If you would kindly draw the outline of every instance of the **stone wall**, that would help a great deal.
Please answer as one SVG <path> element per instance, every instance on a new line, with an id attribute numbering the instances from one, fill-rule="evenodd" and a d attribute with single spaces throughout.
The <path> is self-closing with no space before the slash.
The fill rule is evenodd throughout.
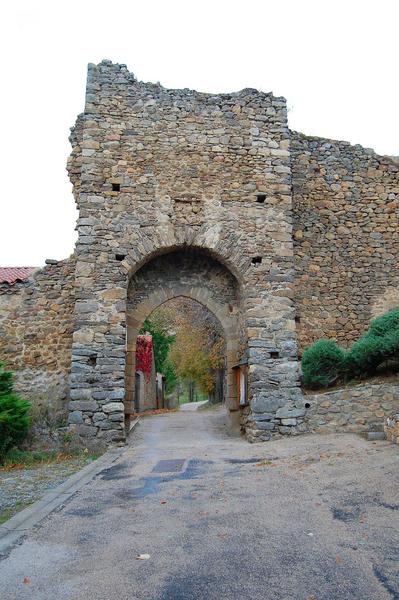
<path id="1" fill-rule="evenodd" d="M 384 425 L 384 430 L 387 440 L 397 444 L 399 444 L 399 412 L 386 418 Z M 399 406 L 396 406 L 396 410 L 399 410 Z"/>
<path id="2" fill-rule="evenodd" d="M 299 383 L 292 292 L 293 253 L 289 136 L 285 100 L 249 88 L 237 93 L 219 95 L 203 94 L 190 90 L 167 90 L 160 85 L 139 82 L 124 66 L 105 61 L 98 65 L 89 65 L 85 111 L 78 121 L 72 136 L 73 149 L 69 167 L 79 209 L 76 280 L 75 329 L 72 354 L 71 401 L 80 403 L 83 419 L 79 433 L 114 440 L 123 437 L 123 429 L 115 420 L 109 432 L 102 433 L 93 420 L 93 412 L 108 410 L 107 405 L 125 397 L 126 292 L 130 277 L 146 263 L 165 253 L 190 249 L 205 251 L 229 270 L 236 278 L 243 290 L 241 306 L 248 350 L 250 395 L 252 400 L 270 395 L 279 406 L 291 406 L 302 401 Z M 262 439 L 271 434 L 256 428 L 257 419 L 252 422 L 253 435 Z M 272 379 L 277 366 L 281 385 L 276 387 Z"/>
<path id="3" fill-rule="evenodd" d="M 297 330 L 300 351 L 321 337 L 335 338 L 345 347 L 366 330 L 371 318 L 399 305 L 399 226 L 399 163 L 388 157 L 380 157 L 370 150 L 344 142 L 309 137 L 292 131 L 291 140 L 291 156 L 294 222 L 295 288 Z"/>
<path id="4" fill-rule="evenodd" d="M 304 396 L 306 411 L 306 424 L 309 430 L 321 433 L 328 432 L 353 432 L 382 431 L 386 418 L 399 412 L 399 385 L 385 383 L 387 384 L 366 384 L 324 393 Z"/>
<path id="5" fill-rule="evenodd" d="M 28 281 L 11 284 L 0 284 L 0 329 L 1 333 L 0 360 L 5 362 L 8 368 L 15 372 L 15 389 L 34 404 L 50 404 L 55 412 L 65 412 L 68 395 L 73 324 L 74 292 L 74 274 L 75 262 L 72 258 L 37 270 Z"/>
<path id="6" fill-rule="evenodd" d="M 76 258 L 41 269 L 31 281 L 0 289 L 1 355 L 17 373 L 17 387 L 28 396 L 63 404 L 68 394 L 67 376 L 70 370 L 70 417 L 80 435 L 111 441 L 125 438 L 124 412 L 129 416 L 133 387 L 126 374 L 134 371 L 135 334 L 150 310 L 176 295 L 186 295 L 204 304 L 219 320 L 226 335 L 230 410 L 236 409 L 232 365 L 244 357 L 248 358 L 249 406 L 245 411 L 243 424 L 250 440 L 267 440 L 269 436 L 306 431 L 306 416 L 299 380 L 297 336 L 301 350 L 320 337 L 335 338 L 345 346 L 362 334 L 372 317 L 399 304 L 398 232 L 399 200 L 398 164 L 391 158 L 377 156 L 371 151 L 347 143 L 305 136 L 288 130 L 285 99 L 251 89 L 229 94 L 203 94 L 190 90 L 167 90 L 159 84 L 140 83 L 124 66 L 105 61 L 97 65 L 89 65 L 85 108 L 71 132 L 72 153 L 67 165 L 79 211 Z"/>

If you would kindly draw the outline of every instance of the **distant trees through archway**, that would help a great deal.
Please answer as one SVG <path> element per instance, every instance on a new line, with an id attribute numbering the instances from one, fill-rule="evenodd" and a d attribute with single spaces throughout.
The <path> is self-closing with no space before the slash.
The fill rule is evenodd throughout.
<path id="1" fill-rule="evenodd" d="M 153 337 L 155 369 L 165 377 L 166 394 L 175 394 L 181 401 L 208 398 L 213 402 L 224 401 L 228 410 L 238 410 L 235 374 L 232 369 L 238 357 L 241 332 L 240 290 L 236 278 L 222 263 L 205 251 L 191 248 L 182 248 L 152 258 L 132 275 L 128 283 L 126 322 L 127 327 L 125 380 L 126 384 L 125 409 L 128 416 L 136 412 L 141 403 L 135 402 L 137 338 L 149 332 Z"/>
<path id="2" fill-rule="evenodd" d="M 155 365 L 156 371 L 164 377 L 166 394 L 174 397 L 174 403 L 190 402 L 206 399 L 213 403 L 225 401 L 225 383 L 226 345 L 222 326 L 216 316 L 200 302 L 183 296 L 179 296 L 163 303 L 146 318 L 140 331 L 141 335 L 151 334 L 152 338 Z"/>

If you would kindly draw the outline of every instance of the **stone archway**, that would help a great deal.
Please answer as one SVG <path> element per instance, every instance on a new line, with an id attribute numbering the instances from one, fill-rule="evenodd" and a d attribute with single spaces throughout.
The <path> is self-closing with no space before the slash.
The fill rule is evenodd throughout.
<path id="1" fill-rule="evenodd" d="M 146 317 L 165 302 L 181 296 L 192 299 L 207 308 L 218 320 L 223 331 L 226 345 L 226 408 L 230 411 L 238 410 L 235 378 L 233 368 L 244 348 L 242 344 L 240 294 L 239 285 L 236 279 L 226 267 L 206 252 L 185 248 L 155 257 L 149 261 L 131 277 L 128 285 L 126 323 L 126 378 L 125 413 L 129 416 L 134 403 L 134 382 L 136 341 L 141 327 Z"/>
<path id="2" fill-rule="evenodd" d="M 242 414 L 247 438 L 252 441 L 270 439 L 271 435 L 291 434 L 300 430 L 303 407 L 299 378 L 294 299 L 294 252 L 292 232 L 293 219 L 289 139 L 284 100 L 246 88 L 237 94 L 209 95 L 187 90 L 171 90 L 138 82 L 124 67 L 106 62 L 89 68 L 87 101 L 84 116 L 79 119 L 72 134 L 73 150 L 69 167 L 79 211 L 76 257 L 74 324 L 70 386 L 71 410 L 79 435 L 110 441 L 124 439 L 124 418 L 127 316 L 129 312 L 127 290 L 137 273 L 152 261 L 168 253 L 184 251 L 201 252 L 214 260 L 236 279 L 240 291 L 238 336 L 239 342 L 238 358 L 245 355 L 247 363 L 249 405 Z M 212 296 L 202 300 L 226 306 L 226 297 L 214 297 L 205 276 L 198 282 L 185 280 L 182 292 L 190 297 L 208 288 Z M 151 280 L 141 287 L 149 296 Z M 177 294 L 176 283 L 170 293 Z"/>

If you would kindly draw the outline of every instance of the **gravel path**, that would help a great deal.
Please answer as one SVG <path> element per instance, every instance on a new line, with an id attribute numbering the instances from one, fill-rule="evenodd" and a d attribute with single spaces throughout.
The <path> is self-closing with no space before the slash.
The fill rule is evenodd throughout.
<path id="1" fill-rule="evenodd" d="M 0 471 L 0 522 L 6 518 L 11 516 L 23 508 L 41 498 L 49 490 L 56 487 L 74 473 L 83 467 L 91 459 L 81 456 L 57 463 L 45 464 L 46 465 L 8 471 Z"/>

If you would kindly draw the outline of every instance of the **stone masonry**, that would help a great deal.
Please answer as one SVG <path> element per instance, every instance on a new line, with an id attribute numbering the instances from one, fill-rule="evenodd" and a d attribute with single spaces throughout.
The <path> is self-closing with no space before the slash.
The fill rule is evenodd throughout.
<path id="1" fill-rule="evenodd" d="M 397 267 L 399 195 L 398 168 L 395 160 L 346 143 L 303 136 L 288 129 L 285 100 L 249 88 L 233 94 L 204 94 L 189 90 L 167 90 L 159 84 L 140 83 L 125 66 L 106 61 L 89 66 L 85 107 L 71 133 L 72 153 L 67 165 L 79 211 L 77 248 L 72 260 L 41 269 L 29 283 L 9 285 L 0 291 L 8 299 L 0 304 L 2 344 L 0 353 L 34 395 L 39 392 L 48 372 L 60 377 L 59 393 L 52 393 L 51 378 L 46 392 L 50 402 L 69 399 L 72 425 L 79 435 L 106 442 L 124 439 L 133 400 L 131 378 L 134 373 L 136 335 L 142 321 L 155 308 L 172 297 L 185 296 L 203 303 L 220 320 L 226 339 L 229 412 L 240 415 L 248 440 L 268 440 L 272 435 L 295 434 L 307 429 L 305 402 L 300 389 L 298 356 L 304 347 L 319 337 L 333 337 L 346 345 L 365 330 L 371 317 L 399 303 Z M 231 366 L 242 360 L 248 361 L 249 406 L 240 410 Z"/>
<path id="2" fill-rule="evenodd" d="M 306 409 L 306 425 L 309 431 L 316 431 L 321 433 L 334 432 L 359 432 L 378 431 L 382 430 L 384 422 L 388 417 L 399 410 L 399 386 L 394 384 L 366 384 L 319 394 L 308 395 L 304 397 Z"/>
<path id="3" fill-rule="evenodd" d="M 54 414 L 65 415 L 69 395 L 69 379 L 73 326 L 75 258 L 58 262 L 54 261 L 43 269 L 35 271 L 27 280 L 11 284 L 0 283 L 0 357 L 15 374 L 15 389 L 34 404 L 49 405 Z"/>
<path id="4" fill-rule="evenodd" d="M 318 138 L 309 138 L 297 133 L 291 133 L 291 157 L 293 184 L 294 234 L 296 282 L 297 331 L 301 350 L 322 337 L 333 338 L 346 347 L 363 333 L 371 318 L 399 305 L 399 271 L 398 266 L 399 244 L 399 192 L 398 161 L 377 155 L 371 150 L 341 142 Z"/>

